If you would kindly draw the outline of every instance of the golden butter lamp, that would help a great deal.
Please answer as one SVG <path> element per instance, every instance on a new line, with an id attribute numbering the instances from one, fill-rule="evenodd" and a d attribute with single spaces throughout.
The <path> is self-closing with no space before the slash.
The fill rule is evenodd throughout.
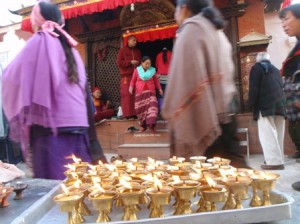
<path id="1" fill-rule="evenodd" d="M 271 201 L 270 200 L 270 191 L 275 188 L 276 182 L 279 178 L 280 176 L 279 174 L 263 172 L 259 172 L 261 173 L 256 173 L 251 176 L 251 177 L 254 182 L 257 189 L 263 191 L 263 195 L 262 206 L 267 206 L 272 205 Z"/>
<path id="2" fill-rule="evenodd" d="M 240 181 L 236 178 L 232 179 L 224 178 L 223 181 L 228 188 L 229 194 L 231 196 L 233 193 L 235 200 L 236 204 L 234 208 L 237 209 L 241 209 L 243 208 L 242 201 L 247 199 L 250 197 L 248 193 L 248 187 L 251 182 L 251 179 L 242 181 Z M 229 198 L 228 196 L 228 201 L 227 205 L 232 204 L 231 201 L 233 201 L 230 196 Z"/>
<path id="3" fill-rule="evenodd" d="M 173 183 L 172 186 L 173 187 L 175 188 L 175 196 L 177 196 L 178 204 L 174 213 L 174 215 L 191 214 L 192 212 L 191 206 L 191 202 L 190 200 L 195 197 L 198 188 L 200 184 L 198 181 L 182 181 L 178 183 Z"/>
<path id="4" fill-rule="evenodd" d="M 114 199 L 116 196 L 116 192 L 114 191 L 105 191 L 103 192 L 96 192 L 89 194 L 89 198 L 92 202 L 93 206 L 93 208 L 99 211 L 99 215 L 96 221 L 97 223 L 106 222 L 110 222 L 111 220 L 110 216 L 109 218 L 109 214 L 112 210 L 112 207 Z"/>
<path id="5" fill-rule="evenodd" d="M 75 224 L 82 223 L 78 210 L 80 201 L 83 197 L 83 194 L 81 193 L 69 193 L 68 190 L 63 190 L 66 192 L 55 196 L 54 199 L 54 200 L 58 205 L 61 211 L 63 212 L 67 212 L 68 214 L 68 224 Z"/>
<path id="6" fill-rule="evenodd" d="M 174 189 L 171 187 L 167 186 L 163 186 L 161 182 L 157 177 L 158 176 L 154 176 L 154 187 L 149 188 L 146 190 L 147 196 L 148 194 L 151 200 L 151 201 L 149 205 L 150 213 L 149 217 L 152 218 L 164 217 L 164 213 L 163 206 L 169 204 L 171 199 L 171 193 L 172 193 Z"/>
<path id="7" fill-rule="evenodd" d="M 224 186 L 220 185 L 217 185 L 215 181 L 209 176 L 206 175 L 205 178 L 206 180 L 208 185 L 200 186 L 199 189 L 203 198 L 205 201 L 210 203 L 210 210 L 206 210 L 209 211 L 217 211 L 216 204 L 217 203 L 226 201 L 227 191 L 227 190 Z"/>
<path id="8" fill-rule="evenodd" d="M 12 192 L 13 192 L 13 188 L 11 187 L 5 186 L 1 188 L 1 190 L 0 194 L 5 195 L 2 198 L 2 200 L 0 206 L 1 207 L 3 208 L 9 206 L 9 204 L 10 204 L 8 199 Z"/>

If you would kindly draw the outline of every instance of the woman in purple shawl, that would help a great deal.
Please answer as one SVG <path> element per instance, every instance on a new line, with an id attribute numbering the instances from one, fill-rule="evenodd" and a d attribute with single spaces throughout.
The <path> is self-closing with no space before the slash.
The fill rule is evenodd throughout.
<path id="1" fill-rule="evenodd" d="M 10 136 L 13 140 L 21 142 L 24 159 L 26 160 L 27 164 L 32 162 L 33 173 L 35 178 L 58 179 L 64 179 L 64 165 L 71 162 L 70 157 L 71 153 L 85 161 L 90 162 L 91 159 L 88 151 L 89 141 L 87 130 L 88 126 L 87 109 L 85 100 L 86 98 L 86 78 L 84 65 L 79 54 L 73 47 L 78 43 L 62 29 L 63 21 L 62 16 L 57 6 L 53 4 L 45 2 L 40 2 L 33 7 L 31 18 L 33 29 L 37 31 L 27 43 L 25 47 L 6 69 L 3 76 L 3 107 L 10 124 Z M 32 158 L 29 156 L 32 152 Z"/>

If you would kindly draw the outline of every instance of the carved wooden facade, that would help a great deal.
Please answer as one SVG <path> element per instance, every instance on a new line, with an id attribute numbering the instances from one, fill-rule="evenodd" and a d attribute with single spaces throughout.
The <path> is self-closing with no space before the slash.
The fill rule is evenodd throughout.
<path id="1" fill-rule="evenodd" d="M 128 30 L 137 29 L 142 27 L 144 28 L 148 26 L 149 27 L 156 25 L 170 23 L 175 23 L 174 18 L 174 14 L 175 8 L 174 4 L 169 1 L 165 0 L 152 0 L 148 3 L 138 3 L 134 4 L 134 10 L 131 9 L 131 5 L 125 6 L 122 10 L 120 15 L 120 19 L 122 30 Z"/>
<path id="2" fill-rule="evenodd" d="M 120 81 L 120 77 L 119 70 L 116 64 L 116 60 L 118 52 L 120 48 L 121 38 L 121 33 L 120 28 L 105 31 L 86 33 L 77 36 L 81 42 L 85 42 L 87 46 L 88 63 L 87 67 L 87 71 L 89 78 L 90 83 L 92 87 L 99 86 L 103 91 L 103 97 L 108 100 L 112 101 L 112 106 L 116 109 L 120 104 L 120 93 L 119 89 Z"/>

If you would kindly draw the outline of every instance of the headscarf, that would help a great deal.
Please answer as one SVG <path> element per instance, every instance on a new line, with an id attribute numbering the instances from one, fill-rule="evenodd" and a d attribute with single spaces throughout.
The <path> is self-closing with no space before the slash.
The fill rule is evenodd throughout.
<path id="1" fill-rule="evenodd" d="M 70 45 L 70 46 L 74 47 L 78 44 L 76 40 L 69 35 L 63 28 L 64 24 L 60 25 L 57 23 L 53 21 L 47 20 L 42 16 L 40 6 L 41 5 L 37 4 L 33 7 L 31 14 L 31 21 L 32 25 L 35 25 L 42 28 L 42 30 L 47 32 L 51 34 L 53 36 L 57 37 L 60 35 L 57 33 L 53 31 L 56 29 L 63 35 L 64 35 Z"/>

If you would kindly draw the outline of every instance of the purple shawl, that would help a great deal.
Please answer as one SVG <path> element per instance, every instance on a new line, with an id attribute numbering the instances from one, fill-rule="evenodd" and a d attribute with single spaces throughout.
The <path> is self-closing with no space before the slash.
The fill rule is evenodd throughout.
<path id="1" fill-rule="evenodd" d="M 3 97 L 3 108 L 10 125 L 10 138 L 22 144 L 23 156 L 27 158 L 27 148 L 29 141 L 29 134 L 30 126 L 35 124 L 51 128 L 55 134 L 58 127 L 88 127 L 87 114 L 85 100 L 86 94 L 85 90 L 86 80 L 84 65 L 78 52 L 74 49 L 72 50 L 77 66 L 79 78 L 79 84 L 69 83 L 67 76 L 67 69 L 65 52 L 58 38 L 51 36 L 48 32 L 40 31 L 33 36 L 26 44 L 22 50 L 8 66 L 5 70 L 3 76 L 3 87 L 2 91 Z"/>

